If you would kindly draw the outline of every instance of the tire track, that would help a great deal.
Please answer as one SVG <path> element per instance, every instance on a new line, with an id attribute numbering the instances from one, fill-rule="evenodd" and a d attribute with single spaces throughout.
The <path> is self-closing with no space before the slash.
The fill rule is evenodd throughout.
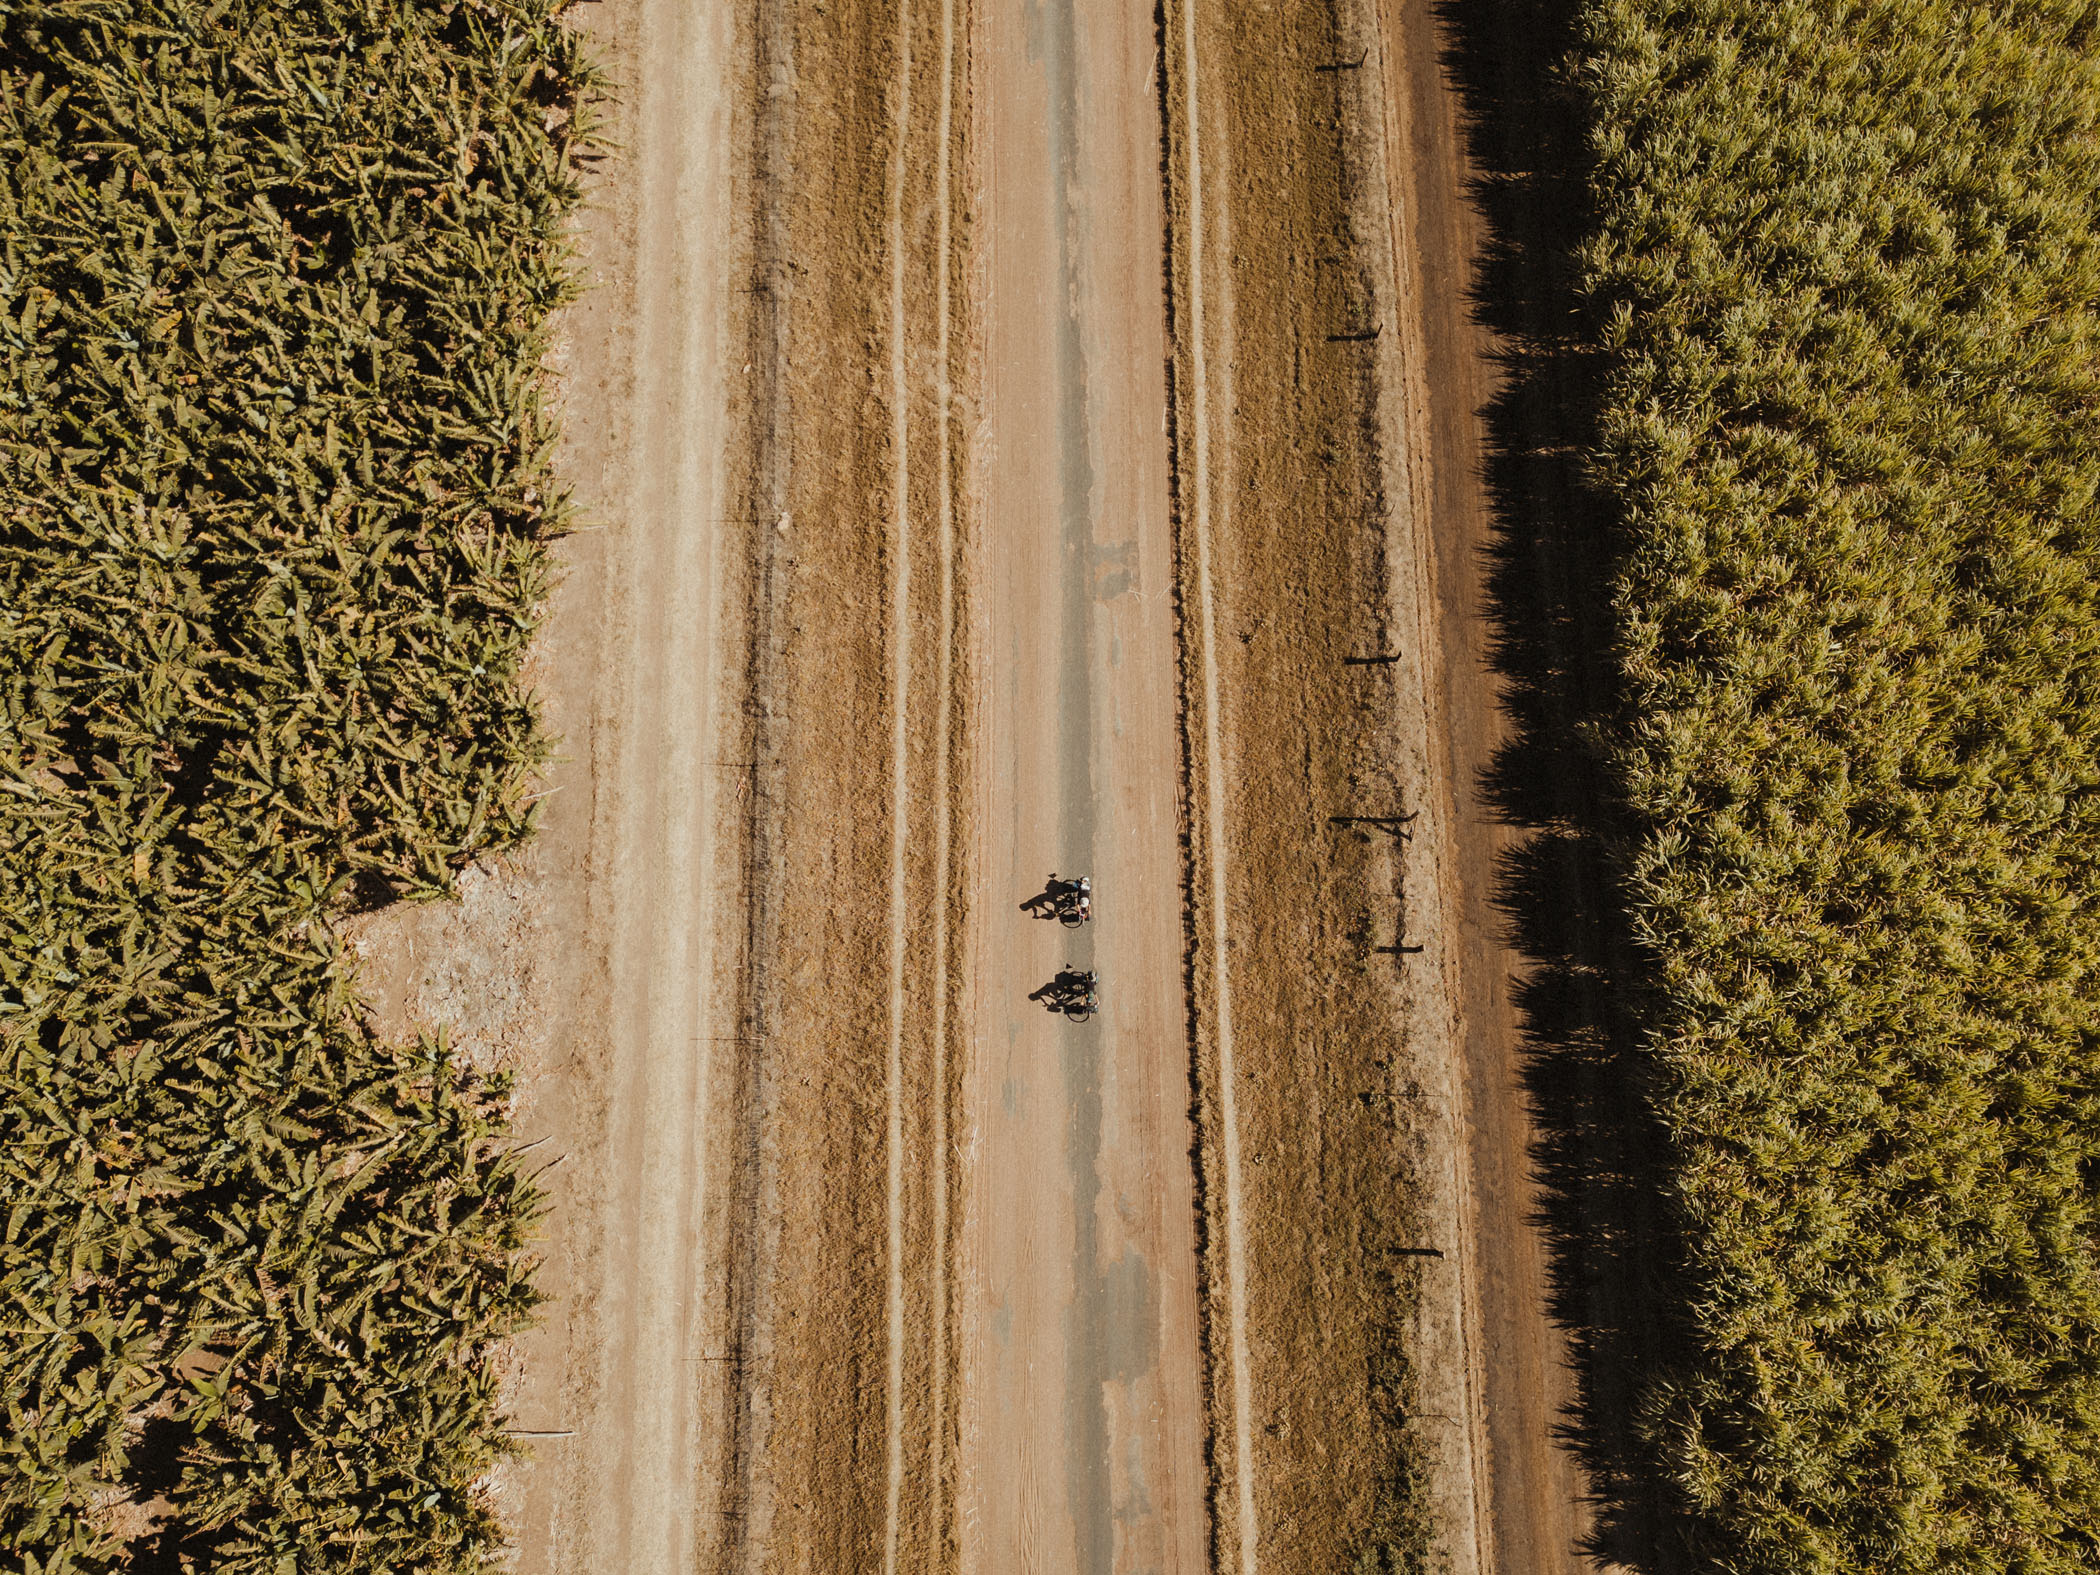
<path id="1" fill-rule="evenodd" d="M 887 1160 L 886 1216 L 888 1247 L 886 1390 L 887 1472 L 883 1543 L 883 1575 L 897 1572 L 905 1455 L 904 1400 L 905 1330 L 903 1091 L 904 978 L 908 920 L 907 859 L 910 810 L 908 708 L 911 667 L 911 537 L 904 224 L 905 155 L 911 122 L 912 12 L 910 0 L 899 0 L 897 16 L 898 65 L 886 233 L 890 254 L 890 390 L 892 405 L 892 563 L 888 646 L 892 754 L 889 922 L 889 1017 L 886 1070 Z"/>
<path id="2" fill-rule="evenodd" d="M 1195 10 L 1187 0 L 1182 4 L 1189 287 L 1193 517 L 1199 629 L 1204 690 L 1203 763 L 1210 934 L 1219 1072 L 1218 1101 L 1223 1184 L 1224 1275 L 1227 1305 L 1227 1361 L 1231 1391 L 1238 1575 L 1257 1575 L 1258 1534 L 1253 1487 L 1250 1362 L 1247 1335 L 1246 1249 L 1241 1194 L 1242 1159 L 1238 1119 L 1228 932 L 1223 752 L 1221 747 L 1209 495 L 1208 373 L 1205 335 L 1204 212 Z"/>
<path id="3" fill-rule="evenodd" d="M 941 65 L 935 182 L 936 376 L 936 443 L 939 575 L 938 651 L 934 751 L 934 800 L 936 807 L 933 891 L 934 953 L 932 1048 L 932 1146 L 931 1251 L 932 1392 L 929 1484 L 934 1503 L 933 1546 L 945 1552 L 946 1460 L 948 1393 L 949 1113 L 948 1004 L 951 965 L 949 912 L 953 824 L 950 765 L 956 578 L 956 530 L 952 441 L 951 162 L 955 61 L 955 0 L 942 0 L 940 18 Z"/>

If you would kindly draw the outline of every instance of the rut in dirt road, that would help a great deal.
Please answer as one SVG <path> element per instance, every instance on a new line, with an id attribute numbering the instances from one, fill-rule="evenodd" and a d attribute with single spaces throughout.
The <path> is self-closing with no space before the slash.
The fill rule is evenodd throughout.
<path id="1" fill-rule="evenodd" d="M 888 610 L 891 795 L 889 1040 L 885 1083 L 888 1264 L 883 1572 L 895 1575 L 905 1543 L 908 1487 L 917 1512 L 917 1563 L 945 1551 L 951 1534 L 952 1494 L 949 1485 L 950 1044 L 952 932 L 954 693 L 958 547 L 953 467 L 952 157 L 956 29 L 955 0 L 938 0 L 922 10 L 938 17 L 937 94 L 933 116 L 932 256 L 923 257 L 904 221 L 907 198 L 916 195 L 906 167 L 914 132 L 915 14 L 913 0 L 899 0 L 887 213 L 891 502 L 887 548 L 892 573 Z M 928 551 L 914 531 L 913 510 L 928 491 L 935 501 L 931 554 L 938 588 L 929 638 L 935 646 L 927 705 L 933 714 L 928 761 L 914 761 L 912 719 L 914 683 L 927 687 L 913 648 L 915 575 Z M 930 1141 L 906 1150 L 906 1019 L 926 1017 Z M 929 775 L 933 846 L 922 934 L 914 931 L 910 884 L 914 765 Z M 914 464 L 914 360 L 931 362 L 932 452 Z M 934 288 L 930 344 L 914 347 L 909 280 L 930 273 Z M 914 1349 L 924 1351 L 930 1402 L 916 1419 L 906 1406 L 906 1367 Z M 907 950 L 930 939 L 927 988 L 916 1001 L 907 985 Z M 908 1237 L 915 1227 L 923 1236 L 924 1285 L 911 1295 Z M 914 1221 L 907 1168 L 921 1167 L 927 1217 Z M 915 1460 L 919 1481 L 906 1482 Z"/>

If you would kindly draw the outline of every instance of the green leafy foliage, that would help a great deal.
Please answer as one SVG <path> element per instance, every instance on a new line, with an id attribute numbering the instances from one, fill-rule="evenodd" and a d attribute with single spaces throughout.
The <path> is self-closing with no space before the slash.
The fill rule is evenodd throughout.
<path id="1" fill-rule="evenodd" d="M 2100 6 L 2071 0 L 1590 0 L 1583 80 L 1595 125 L 1597 227 L 1584 256 L 1585 288 L 1613 367 L 1595 476 L 1621 508 L 1627 553 L 1616 593 L 1624 711 L 1611 732 L 1612 771 L 1633 825 L 1621 866 L 1646 964 L 1642 1002 L 1689 1264 L 1682 1300 L 1695 1358 L 1653 1385 L 1646 1437 L 1681 1500 L 1703 1568 L 1747 1572 L 2066 1572 L 2100 1567 L 2100 815 Z"/>
<path id="2" fill-rule="evenodd" d="M 490 1350 L 531 1312 L 528 1233 L 539 1202 L 505 1147 L 503 1082 L 475 1078 L 439 1044 L 389 1045 L 366 1027 L 332 923 L 354 902 L 445 893 L 463 861 L 529 832 L 527 785 L 546 748 L 520 674 L 561 513 L 546 473 L 552 430 L 536 382 L 547 316 L 569 291 L 563 235 L 590 76 L 555 0 L 72 0 L 0 6 L 0 1002 L 0 1569 L 52 1575 L 130 1566 L 245 1572 L 482 1569 L 498 1546 L 480 1480 L 502 1449 Z"/>

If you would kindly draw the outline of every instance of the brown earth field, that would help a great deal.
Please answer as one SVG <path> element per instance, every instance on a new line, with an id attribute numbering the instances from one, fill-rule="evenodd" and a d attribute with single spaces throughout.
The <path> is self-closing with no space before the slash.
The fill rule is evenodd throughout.
<path id="1" fill-rule="evenodd" d="M 1559 1572 L 1584 1568 L 1584 1481 L 1560 1434 L 1575 1388 L 1549 1293 L 1510 947 L 1495 882 L 1518 839 L 1482 786 L 1508 735 L 1487 586 L 1497 524 L 1485 481 L 1499 347 L 1472 304 L 1484 233 L 1448 27 L 1429 0 L 1272 0 L 1137 8 L 1101 0 L 596 0 L 579 12 L 614 80 L 578 247 L 588 291 L 564 317 L 553 367 L 579 524 L 535 661 L 560 748 L 535 844 L 467 876 L 457 905 L 389 911 L 360 933 L 366 990 L 389 1025 L 440 1024 L 473 1055 L 518 1068 L 517 1130 L 545 1166 L 544 1319 L 510 1356 L 509 1411 L 525 1446 L 496 1485 L 523 1572 L 547 1572 Z M 1095 921 L 1071 930 L 1022 911 L 1051 870 L 1093 877 Z M 1045 1011 L 1039 991 L 1065 965 L 1099 975 L 1097 1015 Z"/>

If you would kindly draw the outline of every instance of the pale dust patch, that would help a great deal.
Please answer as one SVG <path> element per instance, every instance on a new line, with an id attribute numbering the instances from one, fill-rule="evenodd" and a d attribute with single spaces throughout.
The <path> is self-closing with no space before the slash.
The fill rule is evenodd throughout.
<path id="1" fill-rule="evenodd" d="M 459 875 L 457 900 L 397 904 L 345 922 L 341 933 L 357 961 L 359 989 L 377 1030 L 396 1042 L 441 1031 L 464 1063 L 483 1073 L 524 1060 L 543 1061 L 552 1037 L 545 1004 L 550 983 L 549 946 L 555 939 L 530 847 L 518 854 L 471 866 Z"/>

